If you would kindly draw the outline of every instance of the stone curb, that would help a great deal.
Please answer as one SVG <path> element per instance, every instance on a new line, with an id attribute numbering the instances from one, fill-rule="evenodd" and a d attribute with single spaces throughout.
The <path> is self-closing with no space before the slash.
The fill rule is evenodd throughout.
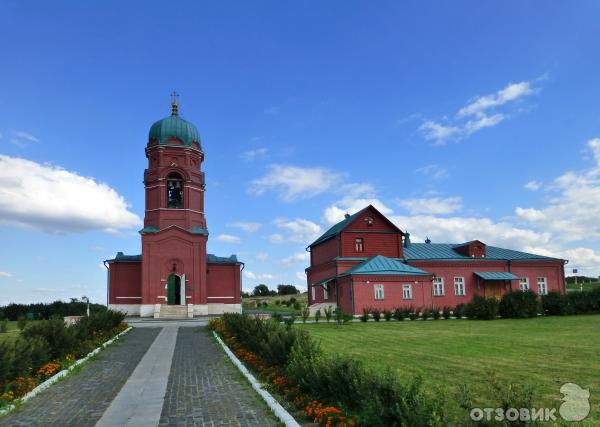
<path id="1" fill-rule="evenodd" d="M 250 383 L 254 389 L 264 400 L 280 421 L 284 423 L 286 427 L 300 427 L 300 425 L 287 410 L 284 409 L 273 396 L 264 389 L 256 379 L 233 353 L 217 334 L 213 330 L 213 335 L 222 347 L 227 355 L 238 369 L 246 378 Z"/>
<path id="2" fill-rule="evenodd" d="M 49 387 L 60 379 L 68 374 L 72 370 L 79 365 L 83 363 L 93 356 L 99 353 L 103 349 L 110 345 L 133 328 L 131 326 L 104 343 L 100 346 L 89 353 L 83 358 L 79 359 L 72 364 L 69 368 L 62 370 L 33 389 L 20 399 L 19 398 L 19 403 L 25 402 Z M 12 411 L 16 408 L 16 405 L 10 404 L 5 408 L 0 410 L 0 417 L 5 415 Z"/>

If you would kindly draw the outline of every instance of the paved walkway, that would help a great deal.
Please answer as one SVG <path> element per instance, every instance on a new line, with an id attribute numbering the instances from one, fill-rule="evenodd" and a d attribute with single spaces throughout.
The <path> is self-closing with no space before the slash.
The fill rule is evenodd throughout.
<path id="1" fill-rule="evenodd" d="M 29 401 L 16 411 L 0 419 L 0 426 L 146 426 L 276 426 L 275 419 L 268 409 L 206 332 L 198 328 L 178 327 L 176 323 L 166 323 L 165 327 L 136 327 L 115 344 L 100 353 L 98 357 L 84 366 L 83 370 L 54 385 Z"/>

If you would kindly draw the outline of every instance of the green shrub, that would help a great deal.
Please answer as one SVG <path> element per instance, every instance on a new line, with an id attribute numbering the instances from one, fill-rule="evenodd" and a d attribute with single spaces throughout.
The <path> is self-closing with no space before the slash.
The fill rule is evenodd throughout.
<path id="1" fill-rule="evenodd" d="M 421 312 L 421 316 L 423 320 L 427 320 L 430 316 L 431 315 L 431 311 L 428 309 L 422 309 Z"/>
<path id="2" fill-rule="evenodd" d="M 393 312 L 393 318 L 398 321 L 401 321 L 405 319 L 405 313 L 403 309 L 399 308 L 395 308 Z"/>
<path id="3" fill-rule="evenodd" d="M 498 314 L 499 308 L 499 304 L 496 298 L 487 298 L 477 295 L 476 295 L 466 307 L 465 311 L 465 315 L 470 319 L 485 320 L 492 320 L 496 318 Z"/>
<path id="4" fill-rule="evenodd" d="M 277 305 L 281 305 L 281 301 L 280 300 L 276 300 L 275 303 Z"/>
<path id="5" fill-rule="evenodd" d="M 369 308 L 363 308 L 363 313 L 360 317 L 360 321 L 363 322 L 367 322 L 369 318 L 370 310 Z"/>
<path id="6" fill-rule="evenodd" d="M 6 319 L 2 320 L 0 320 L 0 333 L 6 333 L 8 329 L 8 320 Z"/>
<path id="7" fill-rule="evenodd" d="M 290 305 L 291 304 L 295 304 L 297 301 L 295 297 L 291 297 L 289 300 Z"/>
<path id="8" fill-rule="evenodd" d="M 318 323 L 321 317 L 321 311 L 319 307 L 315 313 L 315 322 Z"/>
<path id="9" fill-rule="evenodd" d="M 524 318 L 537 316 L 539 309 L 539 303 L 536 294 L 530 290 L 525 291 L 517 291 L 504 294 L 499 305 L 499 313 L 504 318 Z"/>
<path id="10" fill-rule="evenodd" d="M 391 321 L 392 317 L 392 313 L 391 311 L 386 309 L 387 310 L 383 310 L 383 316 L 386 321 Z"/>
<path id="11" fill-rule="evenodd" d="M 63 320 L 58 318 L 48 320 L 44 320 L 27 325 L 23 331 L 22 336 L 27 339 L 40 338 L 46 341 L 51 359 L 58 359 L 73 351 L 75 347 L 75 330 L 66 327 Z"/>
<path id="12" fill-rule="evenodd" d="M 353 315 L 344 312 L 340 307 L 336 307 L 334 311 L 334 315 L 335 319 L 338 324 L 339 325 L 344 324 L 349 322 L 353 319 Z"/>
<path id="13" fill-rule="evenodd" d="M 20 331 L 23 331 L 27 324 L 27 319 L 23 316 L 19 316 L 17 320 L 17 324 Z"/>
<path id="14" fill-rule="evenodd" d="M 567 314 L 567 310 L 568 304 L 567 298 L 562 294 L 558 292 L 552 291 L 547 294 L 541 297 L 542 306 L 543 310 L 546 315 L 562 315 Z"/>
<path id="15" fill-rule="evenodd" d="M 381 312 L 380 310 L 376 308 L 372 308 L 370 311 L 372 318 L 373 316 L 374 321 L 379 322 L 381 318 Z"/>
<path id="16" fill-rule="evenodd" d="M 441 318 L 441 314 L 439 310 L 438 309 L 434 309 L 432 312 L 432 316 L 434 320 L 437 320 Z"/>
<path id="17" fill-rule="evenodd" d="M 272 320 L 273 320 L 278 323 L 282 322 L 283 318 L 283 315 L 281 313 L 275 312 L 274 314 L 273 312 L 271 316 Z"/>
<path id="18" fill-rule="evenodd" d="M 296 316 L 295 315 L 291 315 L 291 316 L 284 318 L 283 321 L 286 326 L 290 327 L 294 324 L 296 320 Z"/>
<path id="19" fill-rule="evenodd" d="M 301 315 L 303 323 L 307 323 L 306 322 L 310 315 L 310 310 L 308 306 L 304 307 L 301 313 Z"/>
<path id="20" fill-rule="evenodd" d="M 327 323 L 328 321 L 329 323 L 331 319 L 333 314 L 333 310 L 332 306 L 328 306 L 324 311 Z"/>
<path id="21" fill-rule="evenodd" d="M 266 307 L 268 306 L 268 302 L 267 301 L 263 301 L 261 305 L 263 306 L 261 307 Z"/>
<path id="22" fill-rule="evenodd" d="M 301 306 L 299 302 L 294 302 L 293 307 L 296 310 L 300 310 L 301 308 Z"/>
<path id="23" fill-rule="evenodd" d="M 419 313 L 417 309 L 411 309 L 409 313 L 408 314 L 409 319 L 412 320 L 417 320 L 419 317 Z"/>
<path id="24" fill-rule="evenodd" d="M 0 340 L 0 385 L 9 378 L 11 374 L 13 358 L 14 354 L 12 350 L 12 342 L 4 340 Z"/>
<path id="25" fill-rule="evenodd" d="M 454 317 L 456 317 L 458 319 L 465 317 L 466 308 L 466 304 L 461 303 L 456 306 L 453 311 Z"/>
<path id="26" fill-rule="evenodd" d="M 451 308 L 447 306 L 444 306 L 442 310 L 442 317 L 447 320 L 450 319 L 451 315 Z"/>

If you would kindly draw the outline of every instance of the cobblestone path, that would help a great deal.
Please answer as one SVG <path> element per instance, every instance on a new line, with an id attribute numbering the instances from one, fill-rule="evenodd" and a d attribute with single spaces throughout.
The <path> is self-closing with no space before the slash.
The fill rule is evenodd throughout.
<path id="1" fill-rule="evenodd" d="M 228 359 L 218 346 L 206 332 L 195 328 L 180 328 L 178 336 L 160 422 L 159 426 L 276 426 L 276 421 L 259 397 Z"/>
<path id="2" fill-rule="evenodd" d="M 116 343 L 99 353 L 95 360 L 90 361 L 81 371 L 53 385 L 42 393 L 23 404 L 21 408 L 0 419 L 0 426 L 71 426 L 75 427 L 94 426 L 134 370 L 136 366 L 158 334 L 159 328 L 134 329 Z"/>
<path id="3" fill-rule="evenodd" d="M 170 426 L 276 426 L 276 420 L 264 403 L 233 365 L 208 333 L 196 327 L 176 327 L 169 325 L 167 333 L 177 334 L 170 371 L 158 372 L 152 368 L 154 376 L 164 378 L 166 386 L 161 412 L 159 395 L 155 418 L 140 422 L 140 416 L 116 423 L 120 425 L 143 425 L 149 427 L 153 425 Z M 150 353 L 157 353 L 149 350 L 156 347 L 157 337 L 163 328 L 135 328 L 116 343 L 101 352 L 80 371 L 57 383 L 22 405 L 22 407 L 4 417 L 0 417 L 0 427 L 10 426 L 79 427 L 95 426 L 101 418 L 106 421 L 109 407 L 119 400 L 121 406 L 130 402 L 135 403 L 137 399 L 114 399 L 132 382 L 144 389 L 152 386 L 143 384 L 133 373 L 139 370 Z"/>

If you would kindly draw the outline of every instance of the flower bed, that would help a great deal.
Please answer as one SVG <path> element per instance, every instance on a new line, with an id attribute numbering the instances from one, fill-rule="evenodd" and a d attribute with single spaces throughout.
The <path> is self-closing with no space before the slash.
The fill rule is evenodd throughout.
<path id="1" fill-rule="evenodd" d="M 6 342 L 0 343 L 0 407 L 9 405 L 14 401 L 22 398 L 33 389 L 59 372 L 68 368 L 75 364 L 76 360 L 86 355 L 92 350 L 111 338 L 127 329 L 127 324 L 123 323 L 124 316 L 119 313 L 111 312 L 95 313 L 72 326 L 66 326 L 61 318 L 41 321 L 26 327 L 21 335 L 13 342 Z"/>
<path id="2" fill-rule="evenodd" d="M 271 320 L 262 320 L 239 314 L 226 314 L 220 319 L 212 319 L 208 325 L 221 336 L 233 353 L 290 403 L 303 412 L 308 419 L 321 426 L 331 427 L 404 425 L 446 425 L 448 420 L 444 416 L 444 398 L 440 395 L 433 396 L 425 393 L 418 378 L 406 384 L 401 384 L 391 372 L 381 375 L 363 367 L 361 363 L 341 355 L 331 357 L 323 354 L 306 332 Z"/>

